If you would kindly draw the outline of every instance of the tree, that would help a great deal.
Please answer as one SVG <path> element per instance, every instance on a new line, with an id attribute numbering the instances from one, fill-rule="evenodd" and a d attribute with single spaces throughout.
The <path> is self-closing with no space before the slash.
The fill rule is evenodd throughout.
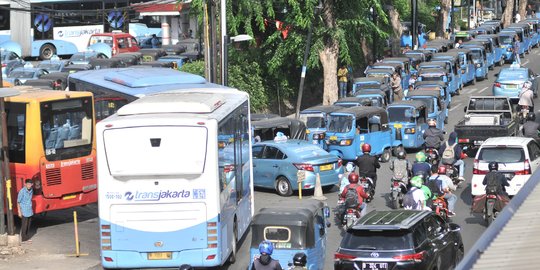
<path id="1" fill-rule="evenodd" d="M 513 20 L 514 2 L 515 0 L 505 0 L 506 6 L 502 15 L 502 19 L 501 20 L 503 27 L 504 28 L 505 28 L 510 24 L 511 24 Z"/>
<path id="2" fill-rule="evenodd" d="M 448 29 L 446 29 L 447 26 L 452 27 L 449 23 L 449 15 L 451 11 L 452 7 L 452 5 L 451 7 L 452 1 L 450 0 L 440 0 L 440 7 L 441 9 L 439 13 L 440 19 L 439 17 L 440 24 L 437 29 L 441 29 L 440 30 L 437 34 L 437 36 L 442 37 L 444 37 L 445 33 Z"/>
<path id="3" fill-rule="evenodd" d="M 528 1 L 526 0 L 522 0 L 518 2 L 518 13 L 520 14 L 521 20 L 525 20 L 526 16 L 526 12 Z"/>

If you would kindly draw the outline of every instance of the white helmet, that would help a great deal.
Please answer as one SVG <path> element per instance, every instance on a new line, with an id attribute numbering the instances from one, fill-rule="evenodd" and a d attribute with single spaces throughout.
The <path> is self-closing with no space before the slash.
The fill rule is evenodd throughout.
<path id="1" fill-rule="evenodd" d="M 527 82 L 524 82 L 523 87 L 525 89 L 531 89 L 532 85 L 533 84 L 529 81 L 525 81 Z"/>
<path id="2" fill-rule="evenodd" d="M 345 168 L 347 172 L 352 172 L 354 170 L 354 166 L 352 162 L 348 162 L 346 165 L 346 168 Z"/>

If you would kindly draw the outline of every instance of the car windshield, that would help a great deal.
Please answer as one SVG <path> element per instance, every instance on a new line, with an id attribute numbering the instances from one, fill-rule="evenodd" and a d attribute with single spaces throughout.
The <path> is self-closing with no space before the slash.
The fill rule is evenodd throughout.
<path id="1" fill-rule="evenodd" d="M 514 70 L 510 69 L 504 69 L 499 73 L 498 80 L 498 81 L 511 80 L 522 80 L 520 81 L 527 79 L 527 70 L 523 70 L 515 69 Z"/>
<path id="2" fill-rule="evenodd" d="M 406 123 L 414 122 L 414 118 L 412 117 L 413 109 L 409 107 L 389 107 L 388 109 L 387 107 L 388 113 L 389 122 L 408 122 Z"/>
<path id="3" fill-rule="evenodd" d="M 312 114 L 301 114 L 299 119 L 305 123 L 306 123 L 306 127 L 309 128 L 325 128 L 326 126 L 324 115 L 321 113 L 314 113 Z"/>
<path id="4" fill-rule="evenodd" d="M 412 232 L 405 230 L 384 230 L 380 231 L 358 230 L 350 230 L 340 243 L 342 248 L 358 250 L 402 250 L 411 248 L 413 245 Z"/>
<path id="5" fill-rule="evenodd" d="M 484 162 L 490 162 L 495 161 L 501 163 L 513 163 L 522 162 L 525 160 L 525 156 L 523 148 L 519 148 L 497 147 L 483 147 L 478 155 L 478 159 Z"/>
<path id="6" fill-rule="evenodd" d="M 45 63 L 41 63 L 36 67 L 48 70 L 59 70 L 60 68 L 60 64 Z"/>
<path id="7" fill-rule="evenodd" d="M 509 36 L 499 36 L 499 43 L 502 44 L 512 44 L 514 40 L 513 41 L 513 37 Z"/>
<path id="8" fill-rule="evenodd" d="M 34 71 L 13 71 L 7 76 L 10 78 L 32 78 L 34 75 Z"/>
<path id="9" fill-rule="evenodd" d="M 351 116 L 339 115 L 330 115 L 329 120 L 328 131 L 333 132 L 347 133 L 351 130 L 353 122 L 353 117 Z"/>

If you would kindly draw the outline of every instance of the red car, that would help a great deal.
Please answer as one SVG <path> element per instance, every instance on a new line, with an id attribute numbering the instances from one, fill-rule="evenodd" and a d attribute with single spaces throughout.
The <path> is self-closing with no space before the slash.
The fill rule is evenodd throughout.
<path id="1" fill-rule="evenodd" d="M 140 48 L 137 41 L 133 36 L 128 33 L 118 32 L 114 32 L 110 33 L 106 33 L 94 34 L 90 37 L 89 41 L 88 46 L 98 43 L 104 43 L 110 45 L 112 48 L 112 54 L 113 56 L 119 53 L 130 52 L 139 52 Z"/>

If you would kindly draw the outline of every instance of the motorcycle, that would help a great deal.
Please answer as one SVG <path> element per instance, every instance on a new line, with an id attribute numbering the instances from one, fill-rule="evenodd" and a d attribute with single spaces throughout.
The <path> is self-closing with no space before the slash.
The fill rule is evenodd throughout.
<path id="1" fill-rule="evenodd" d="M 445 220 L 448 220 L 448 216 L 449 212 L 447 202 L 444 198 L 444 194 L 443 196 L 436 197 L 432 202 L 432 208 L 434 212 Z"/>
<path id="2" fill-rule="evenodd" d="M 496 203 L 498 199 L 498 195 L 496 194 L 486 194 L 486 204 L 484 210 L 484 219 L 486 222 L 488 226 L 492 223 L 497 216 L 498 212 L 495 206 L 495 202 Z"/>
<path id="3" fill-rule="evenodd" d="M 361 215 L 360 211 L 355 207 L 348 207 L 345 204 L 345 202 L 343 198 L 339 198 L 337 204 L 336 211 L 336 215 L 341 225 L 344 229 L 345 230 L 347 230 L 355 224 L 358 219 L 360 219 Z M 343 210 L 346 206 L 347 208 Z"/>
<path id="4" fill-rule="evenodd" d="M 373 181 L 370 177 L 365 176 L 361 176 L 360 181 L 360 183 L 363 187 L 365 192 L 368 196 L 368 197 L 365 201 L 367 202 L 365 203 L 372 201 L 374 197 L 375 193 L 375 187 Z"/>
<path id="5" fill-rule="evenodd" d="M 394 179 L 393 177 L 391 185 L 391 194 L 392 204 L 394 208 L 394 209 L 398 209 L 402 207 L 402 203 L 404 194 L 407 192 L 407 187 L 406 183 L 403 182 L 402 179 Z"/>
<path id="6" fill-rule="evenodd" d="M 447 176 L 451 179 L 453 183 L 458 189 L 463 181 L 459 179 L 459 167 L 452 165 L 445 164 L 444 166 L 446 167 L 446 176 Z"/>
<path id="7" fill-rule="evenodd" d="M 520 109 L 519 116 L 518 114 L 520 124 L 523 124 L 525 121 L 526 123 L 527 115 L 529 112 L 529 107 L 527 106 L 521 106 L 521 111 Z"/>
<path id="8" fill-rule="evenodd" d="M 425 151 L 426 153 L 426 161 L 433 166 L 433 165 L 437 166 L 439 163 L 439 154 L 437 149 L 430 147 L 428 149 L 427 147 Z"/>

